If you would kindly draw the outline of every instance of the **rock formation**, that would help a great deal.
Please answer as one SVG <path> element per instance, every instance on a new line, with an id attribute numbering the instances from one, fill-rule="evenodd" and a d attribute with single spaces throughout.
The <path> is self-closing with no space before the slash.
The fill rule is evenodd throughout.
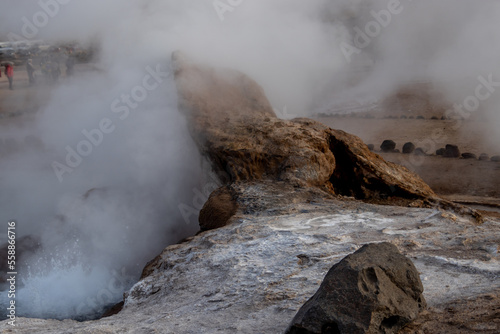
<path id="1" fill-rule="evenodd" d="M 383 333 L 396 333 L 407 324 L 416 319 L 419 313 L 424 310 L 426 303 L 422 295 L 423 289 L 417 270 L 410 259 L 401 254 L 395 246 L 389 243 L 366 244 L 355 253 L 348 256 L 335 265 L 330 269 L 317 292 L 304 304 L 295 317 L 286 333 L 291 334 L 301 333 L 320 334 L 325 332 L 343 334 Z"/>
<path id="2" fill-rule="evenodd" d="M 17 318 L 16 333 L 217 333 L 283 333 L 300 308 L 318 289 L 327 271 L 344 257 L 368 243 L 389 241 L 413 261 L 421 276 L 428 305 L 440 312 L 464 297 L 472 297 L 500 289 L 498 255 L 499 223 L 490 219 L 481 225 L 462 214 L 476 216 L 476 212 L 438 198 L 420 178 L 403 167 L 387 162 L 369 150 L 359 138 L 307 119 L 283 120 L 276 118 L 261 88 L 251 79 L 237 71 L 214 69 L 194 64 L 177 52 L 173 58 L 180 110 L 187 116 L 191 133 L 202 154 L 211 164 L 224 185 L 213 193 L 200 214 L 203 231 L 177 244 L 169 246 L 145 267 L 141 278 L 125 295 L 121 312 L 96 321 L 78 322 Z M 489 325 L 487 317 L 478 317 L 473 323 Z M 12 329 L 5 320 L 0 323 L 0 332 Z M 366 202 L 397 204 L 401 206 L 377 205 Z M 496 327 L 483 333 L 499 333 Z"/>
<path id="3" fill-rule="evenodd" d="M 188 118 L 191 132 L 203 155 L 209 159 L 217 172 L 226 174 L 230 184 L 235 181 L 268 180 L 286 181 L 299 186 L 314 186 L 336 194 L 346 195 L 364 199 L 373 198 L 383 199 L 392 196 L 400 196 L 412 200 L 426 198 L 435 196 L 431 189 L 416 175 L 401 166 L 385 161 L 379 156 L 371 152 L 359 138 L 339 130 L 333 130 L 313 120 L 301 118 L 289 121 L 278 119 L 274 114 L 271 106 L 259 85 L 241 73 L 231 70 L 218 70 L 193 64 L 180 53 L 174 53 L 173 58 L 180 108 Z"/>
<path id="4" fill-rule="evenodd" d="M 428 186 L 418 176 L 402 166 L 386 161 L 372 151 L 357 137 L 340 130 L 334 130 L 314 120 L 302 118 L 283 120 L 276 117 L 270 104 L 261 87 L 254 81 L 238 71 L 226 69 L 216 69 L 192 63 L 183 53 L 175 52 L 172 58 L 179 98 L 179 108 L 187 117 L 191 133 L 203 156 L 207 158 L 218 175 L 222 175 L 230 188 L 232 183 L 264 180 L 285 181 L 297 187 L 314 187 L 330 194 L 342 195 L 379 203 L 405 205 L 425 205 L 432 206 L 441 201 Z M 226 201 L 214 195 L 205 205 L 200 216 L 202 229 L 223 226 L 233 209 L 213 207 Z M 237 189 L 232 189 L 230 195 L 226 194 L 226 199 L 231 198 L 231 207 L 240 205 L 243 200 Z M 213 221 L 217 215 L 224 216 L 217 222 Z M 477 213 L 469 210 L 474 216 L 479 217 Z M 392 142 L 390 146 L 394 149 L 396 143 Z M 447 203 L 447 207 L 452 207 L 453 203 Z"/>

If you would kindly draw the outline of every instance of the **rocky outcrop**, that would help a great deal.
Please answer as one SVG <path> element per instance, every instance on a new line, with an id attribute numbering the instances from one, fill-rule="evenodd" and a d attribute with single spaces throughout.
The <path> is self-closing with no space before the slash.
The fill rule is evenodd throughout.
<path id="1" fill-rule="evenodd" d="M 269 102 L 260 86 L 242 73 L 226 69 L 215 69 L 191 63 L 185 56 L 178 52 L 173 54 L 173 61 L 179 97 L 179 108 L 188 118 L 191 133 L 198 145 L 202 154 L 210 160 L 216 172 L 225 174 L 229 183 L 239 181 L 268 180 L 285 181 L 300 187 L 317 187 L 331 193 L 356 197 L 362 199 L 374 199 L 385 200 L 394 196 L 411 200 L 435 197 L 434 193 L 420 178 L 403 167 L 385 161 L 379 156 L 371 152 L 365 144 L 357 137 L 338 130 L 334 130 L 312 120 L 301 118 L 288 121 L 279 119 L 274 114 Z"/>
<path id="2" fill-rule="evenodd" d="M 353 254 L 346 257 L 330 269 L 317 292 L 304 305 L 298 312 L 286 333 L 290 334 L 305 333 L 316 334 L 329 333 L 348 334 L 379 333 L 383 334 L 396 333 L 407 324 L 416 319 L 418 315 L 425 307 L 426 303 L 422 295 L 423 287 L 417 270 L 410 259 L 401 254 L 395 246 L 389 243 L 366 244 Z"/>
<path id="3" fill-rule="evenodd" d="M 261 87 L 251 79 L 238 71 L 223 69 L 214 69 L 193 64 L 180 53 L 174 53 L 173 60 L 179 97 L 179 109 L 186 114 L 189 121 L 190 130 L 203 155 L 209 158 L 217 172 L 225 172 L 230 181 L 269 179 L 284 180 L 304 186 L 325 186 L 335 166 L 335 159 L 329 148 L 329 134 L 325 126 L 310 120 L 285 121 L 277 118 Z"/>
<path id="4" fill-rule="evenodd" d="M 387 161 L 371 151 L 358 137 L 339 130 L 335 130 L 311 119 L 301 118 L 283 120 L 276 117 L 261 87 L 254 81 L 238 71 L 226 69 L 217 69 L 193 63 L 180 52 L 175 52 L 172 58 L 179 98 L 179 110 L 186 115 L 191 133 L 203 156 L 209 160 L 214 170 L 229 185 L 236 182 L 261 181 L 284 181 L 294 186 L 308 188 L 313 187 L 330 194 L 340 195 L 383 204 L 422 206 L 434 205 L 441 201 L 421 178 L 404 167 Z M 205 213 L 214 212 L 232 212 L 218 206 L 224 202 L 213 199 L 207 202 L 202 211 L 201 219 L 202 229 L 224 225 L 227 221 L 227 215 L 217 223 Z M 231 195 L 231 201 L 239 205 L 243 200 L 236 190 Z M 447 207 L 452 207 L 453 203 L 447 203 Z M 481 217 L 475 212 L 473 217 Z M 463 209 L 457 206 L 458 212 Z M 207 219 L 213 221 L 207 224 Z"/>

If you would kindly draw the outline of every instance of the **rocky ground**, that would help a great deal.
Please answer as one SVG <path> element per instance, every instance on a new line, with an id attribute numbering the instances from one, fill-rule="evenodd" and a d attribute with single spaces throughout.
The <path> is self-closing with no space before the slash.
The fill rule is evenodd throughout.
<path id="1" fill-rule="evenodd" d="M 5 321 L 0 326 L 5 333 L 116 333 L 283 333 L 299 308 L 316 291 L 324 276 L 331 266 L 366 243 L 389 241 L 412 260 L 420 273 L 429 309 L 416 322 L 406 329 L 406 333 L 497 333 L 500 329 L 498 320 L 500 279 L 499 249 L 500 221 L 487 219 L 481 226 L 467 219 L 442 210 L 372 205 L 349 199 L 336 199 L 319 192 L 296 189 L 286 184 L 259 184 L 245 186 L 245 196 L 255 211 L 238 212 L 227 226 L 199 234 L 180 244 L 170 246 L 146 269 L 145 277 L 128 292 L 123 311 L 108 318 L 89 322 L 19 319 L 16 329 L 10 329 Z M 278 191 L 296 193 L 293 203 L 274 195 Z"/>

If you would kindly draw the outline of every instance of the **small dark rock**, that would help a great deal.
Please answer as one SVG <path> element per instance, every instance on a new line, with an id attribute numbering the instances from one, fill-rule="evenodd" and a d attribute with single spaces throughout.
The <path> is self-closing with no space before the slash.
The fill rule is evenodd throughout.
<path id="1" fill-rule="evenodd" d="M 437 150 L 436 151 L 436 155 L 441 156 L 443 156 L 445 152 L 445 148 L 441 148 Z"/>
<path id="2" fill-rule="evenodd" d="M 403 145 L 402 151 L 404 154 L 408 154 L 412 153 L 415 149 L 415 145 L 411 142 L 408 142 Z"/>
<path id="3" fill-rule="evenodd" d="M 432 115 L 431 120 L 438 120 L 438 117 L 437 116 L 433 116 Z"/>
<path id="4" fill-rule="evenodd" d="M 447 144 L 445 148 L 445 150 L 443 154 L 443 157 L 447 157 L 456 158 L 460 157 L 460 152 L 458 148 L 458 146 L 449 144 Z"/>
<path id="5" fill-rule="evenodd" d="M 479 157 L 479 160 L 482 161 L 488 161 L 490 159 L 489 155 L 485 153 L 481 153 Z"/>
<path id="6" fill-rule="evenodd" d="M 477 159 L 477 158 L 476 154 L 472 153 L 463 153 L 461 154 L 462 158 L 467 159 Z"/>
<path id="7" fill-rule="evenodd" d="M 500 155 L 495 155 L 497 156 L 492 156 L 490 160 L 494 162 L 500 162 Z"/>
<path id="8" fill-rule="evenodd" d="M 368 144 L 367 146 L 370 151 L 374 151 L 375 147 L 374 144 Z"/>
<path id="9" fill-rule="evenodd" d="M 390 152 L 394 150 L 396 146 L 396 144 L 394 141 L 390 140 L 384 140 L 380 147 L 383 152 Z"/>
<path id="10" fill-rule="evenodd" d="M 413 153 L 413 154 L 423 156 L 423 155 L 427 155 L 423 148 L 419 148 L 421 147 L 417 148 L 416 148 Z"/>
<path id="11" fill-rule="evenodd" d="M 417 270 L 411 261 L 399 252 L 396 246 L 389 243 L 367 244 L 353 254 L 346 257 L 330 269 L 317 292 L 303 305 L 294 318 L 286 332 L 287 334 L 298 333 L 318 334 L 323 333 L 350 334 L 373 333 L 384 333 L 389 334 L 396 333 L 407 324 L 416 319 L 419 313 L 427 306 L 423 296 L 423 287 Z"/>

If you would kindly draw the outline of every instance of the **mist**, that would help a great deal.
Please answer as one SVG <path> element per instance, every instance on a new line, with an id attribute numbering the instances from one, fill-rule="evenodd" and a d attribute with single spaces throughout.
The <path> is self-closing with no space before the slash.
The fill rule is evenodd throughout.
<path id="1" fill-rule="evenodd" d="M 350 100 L 379 100 L 402 84 L 416 80 L 430 80 L 437 83 L 449 100 L 460 103 L 475 90 L 478 75 L 491 75 L 500 82 L 500 69 L 497 65 L 500 42 L 494 32 L 500 15 L 500 5 L 493 1 L 474 3 L 467 1 L 400 1 L 401 11 L 359 52 L 347 58 L 342 43 L 353 45 L 354 27 L 362 27 L 373 19 L 371 12 L 388 8 L 388 1 L 266 0 L 243 1 L 216 7 L 214 1 L 118 0 L 29 1 L 5 0 L 0 4 L 0 35 L 52 41 L 76 41 L 97 46 L 98 52 L 93 69 L 64 81 L 43 98 L 50 101 L 22 126 L 1 125 L 1 139 L 22 142 L 32 135 L 40 143 L 39 147 L 26 147 L 0 159 L 0 221 L 16 220 L 18 237 L 37 236 L 42 246 L 23 262 L 19 270 L 20 287 L 17 298 L 20 316 L 83 319 L 94 316 L 108 306 L 121 300 L 122 294 L 137 280 L 144 265 L 165 247 L 198 230 L 195 211 L 200 209 L 200 192 L 207 196 L 207 185 L 217 181 L 207 177 L 205 165 L 189 135 L 185 119 L 177 109 L 176 91 L 169 65 L 170 53 L 180 49 L 196 61 L 216 66 L 235 68 L 249 75 L 262 85 L 279 117 L 309 116 Z M 491 118 L 498 121 L 496 107 L 500 94 L 492 94 L 481 106 Z M 43 8 L 51 8 L 46 23 L 26 31 L 26 20 L 34 24 L 37 13 L 47 11 Z M 71 151 L 78 152 L 78 148 L 88 153 L 78 159 Z M 92 142 L 91 147 L 85 146 L 82 141 Z"/>

